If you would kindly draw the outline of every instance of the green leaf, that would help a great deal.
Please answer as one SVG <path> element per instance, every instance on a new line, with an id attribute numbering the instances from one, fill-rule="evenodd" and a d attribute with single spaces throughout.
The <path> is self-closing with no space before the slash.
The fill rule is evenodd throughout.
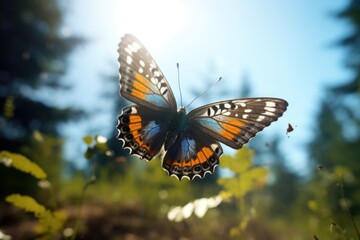
<path id="1" fill-rule="evenodd" d="M 104 154 L 105 153 L 108 151 L 108 147 L 107 143 L 96 143 L 95 148 L 99 151 Z"/>
<path id="2" fill-rule="evenodd" d="M 5 200 L 15 206 L 24 210 L 24 211 L 34 213 L 35 215 L 39 215 L 43 214 L 46 210 L 46 208 L 40 204 L 30 196 L 26 196 L 18 194 L 13 194 L 6 197 Z"/>
<path id="3" fill-rule="evenodd" d="M 39 239 L 53 239 L 54 235 L 59 232 L 62 228 L 67 216 L 65 212 L 57 211 L 59 212 L 52 212 L 46 209 L 43 205 L 39 204 L 36 200 L 31 197 L 18 194 L 14 194 L 7 196 L 5 200 L 13 205 L 22 209 L 27 212 L 32 212 L 37 219 L 38 217 L 38 224 L 35 228 L 36 233 L 45 234 Z"/>
<path id="4" fill-rule="evenodd" d="M 228 168 L 232 171 L 236 173 L 241 173 L 245 171 L 249 168 L 251 167 L 254 151 L 247 148 L 248 147 L 243 147 L 243 148 L 237 151 L 234 157 L 227 155 L 223 156 L 221 159 L 220 166 L 223 167 Z"/>
<path id="5" fill-rule="evenodd" d="M 83 142 L 88 145 L 91 145 L 93 141 L 93 137 L 90 135 L 85 136 L 83 138 Z"/>
<path id="6" fill-rule="evenodd" d="M 84 152 L 84 157 L 87 159 L 91 159 L 95 153 L 95 151 L 93 147 L 88 147 L 85 153 Z"/>
<path id="7" fill-rule="evenodd" d="M 38 165 L 30 160 L 26 157 L 20 154 L 12 153 L 8 151 L 0 151 L 0 163 L 2 163 L 6 165 L 7 166 L 11 166 L 20 171 L 31 174 L 32 175 L 38 179 L 45 179 L 47 176 L 43 169 Z"/>
<path id="8" fill-rule="evenodd" d="M 308 208 L 312 210 L 313 212 L 317 212 L 319 210 L 319 206 L 317 201 L 311 200 L 307 202 L 307 204 Z"/>
<path id="9" fill-rule="evenodd" d="M 263 186 L 266 181 L 268 174 L 268 169 L 261 167 L 252 167 L 252 160 L 254 155 L 254 151 L 245 147 L 241 150 L 237 151 L 234 157 L 228 155 L 223 158 L 221 162 L 222 167 L 227 167 L 236 174 L 232 177 L 219 179 L 218 183 L 224 187 L 225 191 L 233 196 L 238 198 L 242 198 L 248 193 L 253 191 L 258 188 Z"/>
<path id="10" fill-rule="evenodd" d="M 248 173 L 253 180 L 256 181 L 260 179 L 266 179 L 268 175 L 269 171 L 267 168 L 261 167 L 255 167 L 251 169 L 248 172 Z"/>

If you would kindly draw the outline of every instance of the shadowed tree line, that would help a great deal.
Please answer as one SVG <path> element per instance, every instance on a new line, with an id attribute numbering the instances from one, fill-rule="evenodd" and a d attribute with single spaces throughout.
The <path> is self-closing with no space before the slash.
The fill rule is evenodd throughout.
<path id="1" fill-rule="evenodd" d="M 338 41 L 338 47 L 344 48 L 347 52 L 344 64 L 353 73 L 351 78 L 340 84 L 333 86 L 329 86 L 325 91 L 316 122 L 314 132 L 314 138 L 310 143 L 308 147 L 313 164 L 321 164 L 327 169 L 331 171 L 337 166 L 343 166 L 349 171 L 349 175 L 339 176 L 344 184 L 345 195 L 352 203 L 352 210 L 355 215 L 360 215 L 360 182 L 358 178 L 360 175 L 360 96 L 360 1 L 351 1 L 348 7 L 340 12 L 336 17 L 343 21 L 347 22 L 351 25 L 352 30 L 349 34 Z M 339 208 L 339 204 L 334 202 L 334 208 Z M 330 198 L 335 196 L 329 196 Z"/>
<path id="2" fill-rule="evenodd" d="M 44 1 L 37 1 L 27 0 L 19 1 L 5 0 L 0 2 L 0 30 L 1 42 L 0 49 L 1 53 L 0 58 L 0 148 L 15 152 L 20 152 L 32 155 L 41 162 L 45 163 L 49 159 L 40 159 L 41 153 L 35 152 L 34 141 L 34 133 L 38 132 L 50 136 L 47 147 L 53 150 L 48 157 L 52 158 L 54 166 L 59 169 L 53 172 L 57 176 L 61 175 L 62 151 L 63 144 L 60 138 L 59 125 L 68 121 L 78 119 L 85 113 L 81 110 L 70 107 L 64 108 L 58 107 L 52 99 L 45 101 L 39 97 L 39 91 L 63 91 L 65 96 L 69 88 L 62 79 L 67 67 L 67 56 L 76 46 L 84 41 L 78 37 L 67 37 L 62 34 L 61 30 L 63 18 L 63 11 L 56 0 Z M 5 181 L 0 181 L 0 196 L 15 186 L 22 188 L 17 180 L 20 175 L 0 167 L 0 174 Z"/>

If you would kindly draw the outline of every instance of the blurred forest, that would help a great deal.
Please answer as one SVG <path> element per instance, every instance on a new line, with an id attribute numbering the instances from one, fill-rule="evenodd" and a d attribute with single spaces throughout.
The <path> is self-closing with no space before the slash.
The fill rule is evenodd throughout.
<path id="1" fill-rule="evenodd" d="M 314 120 L 314 137 L 307 145 L 310 174 L 305 176 L 289 168 L 287 149 L 282 148 L 280 136 L 265 139 L 258 135 L 247 147 L 231 155 L 224 155 L 220 162 L 221 168 L 227 168 L 232 174 L 221 176 L 219 169 L 214 175 L 192 181 L 178 181 L 174 178 L 169 178 L 160 167 L 158 158 L 148 163 L 129 157 L 127 151 L 122 150 L 115 130 L 108 136 L 83 136 L 84 155 L 88 160 L 87 169 L 75 169 L 64 155 L 64 139 L 61 134 L 61 127 L 69 121 L 81 123 L 84 117 L 91 118 L 91 114 L 81 109 L 59 107 L 51 98 L 43 98 L 41 92 L 71 94 L 71 86 L 63 81 L 69 54 L 80 45 L 87 42 L 80 36 L 68 37 L 60 32 L 65 12 L 56 0 L 38 1 L 26 0 L 20 1 L 2 0 L 0 4 L 0 31 L 1 35 L 0 80 L 0 239 L 183 239 L 276 239 L 297 240 L 360 239 L 359 229 L 360 223 L 360 164 L 360 2 L 354 0 L 334 17 L 352 24 L 352 31 L 337 42 L 336 47 L 347 49 L 347 57 L 344 63 L 354 74 L 345 84 L 326 87 L 324 97 L 319 105 L 318 116 Z M 114 76 L 108 79 L 113 86 L 106 94 L 114 104 L 114 121 L 107 124 L 115 126 L 118 112 L 126 103 L 118 95 L 117 71 Z M 245 80 L 241 98 L 249 95 L 250 88 Z"/>

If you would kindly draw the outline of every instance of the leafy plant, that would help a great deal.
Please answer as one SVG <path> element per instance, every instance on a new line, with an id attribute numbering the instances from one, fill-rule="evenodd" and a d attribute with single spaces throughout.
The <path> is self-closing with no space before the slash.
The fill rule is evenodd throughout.
<path id="1" fill-rule="evenodd" d="M 238 209 L 240 222 L 238 226 L 234 227 L 230 230 L 230 236 L 235 237 L 240 235 L 247 227 L 249 222 L 255 215 L 255 209 L 247 204 L 246 197 L 257 190 L 263 187 L 266 182 L 268 174 L 268 168 L 252 166 L 252 162 L 254 157 L 254 151 L 245 147 L 236 152 L 234 156 L 226 155 L 222 157 L 221 163 L 221 167 L 229 169 L 233 176 L 220 178 L 217 183 L 225 189 L 220 192 L 220 194 L 225 201 L 233 201 Z M 238 164 L 240 160 L 241 164 Z"/>
<path id="2" fill-rule="evenodd" d="M 32 213 L 38 219 L 38 223 L 34 230 L 42 236 L 36 239 L 40 240 L 53 239 L 54 236 L 59 233 L 62 228 L 67 217 L 66 213 L 62 211 L 51 211 L 47 209 L 42 205 L 40 204 L 30 196 L 25 196 L 18 194 L 14 194 L 7 196 L 5 200 L 15 206 L 24 210 L 24 211 Z"/>
<path id="3" fill-rule="evenodd" d="M 46 174 L 40 166 L 30 160 L 26 157 L 20 154 L 12 153 L 8 151 L 0 151 L 0 163 L 1 163 L 8 167 L 12 167 L 16 169 L 25 173 L 31 174 L 31 175 L 40 180 L 46 178 L 47 176 Z"/>
<path id="4" fill-rule="evenodd" d="M 44 240 L 47 239 L 53 239 L 56 234 L 62 229 L 67 217 L 66 213 L 62 211 L 52 211 L 48 209 L 30 196 L 23 195 L 17 194 L 11 194 L 4 199 L 11 204 L 26 211 L 31 213 L 38 219 L 38 223 L 35 228 L 35 231 L 41 235 L 38 239 Z M 31 175 L 37 179 L 42 180 L 40 186 L 45 186 L 44 183 L 47 176 L 43 169 L 38 165 L 26 157 L 20 154 L 12 153 L 8 151 L 0 151 L 0 163 L 2 163 L 8 167 L 12 167 L 18 170 Z M 51 185 L 47 184 L 46 186 L 48 187 Z"/>

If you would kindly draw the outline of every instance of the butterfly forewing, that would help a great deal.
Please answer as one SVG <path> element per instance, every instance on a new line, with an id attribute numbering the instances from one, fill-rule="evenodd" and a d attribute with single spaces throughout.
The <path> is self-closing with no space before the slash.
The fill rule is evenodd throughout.
<path id="1" fill-rule="evenodd" d="M 122 96 L 128 100 L 145 107 L 155 110 L 160 110 L 167 109 L 176 112 L 176 108 L 177 108 L 175 99 L 171 89 L 166 79 L 154 60 L 153 59 L 150 54 L 138 39 L 131 35 L 125 35 L 119 45 L 118 53 L 119 51 L 120 75 L 120 92 Z"/>
<path id="2" fill-rule="evenodd" d="M 262 130 L 280 117 L 287 108 L 288 103 L 284 100 L 276 98 L 245 98 L 241 99 L 237 99 L 212 103 L 199 108 L 195 109 L 188 114 L 190 124 L 200 129 L 204 133 L 235 149 L 239 149 L 260 131 Z"/>

